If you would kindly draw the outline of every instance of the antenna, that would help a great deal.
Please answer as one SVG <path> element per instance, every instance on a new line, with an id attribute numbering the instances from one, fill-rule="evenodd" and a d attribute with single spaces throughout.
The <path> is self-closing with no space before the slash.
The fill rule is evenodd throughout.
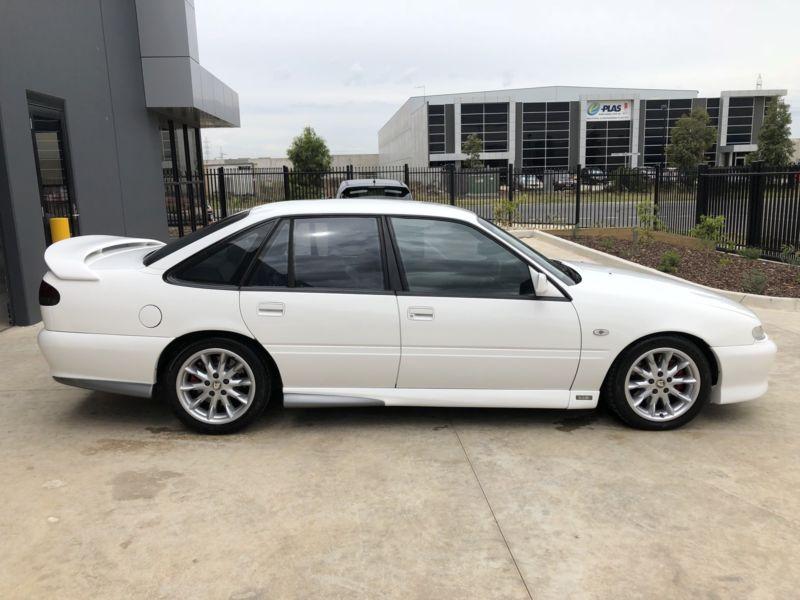
<path id="1" fill-rule="evenodd" d="M 756 90 L 761 90 L 762 88 L 762 75 L 759 73 L 757 77 L 756 84 Z"/>
<path id="2" fill-rule="evenodd" d="M 210 140 L 206 138 L 203 141 L 203 153 L 205 157 L 209 157 L 209 159 L 211 155 L 210 142 Z"/>
<path id="3" fill-rule="evenodd" d="M 224 160 L 225 154 L 222 149 L 222 146 L 220 146 L 219 149 L 219 156 L 217 157 L 221 160 Z"/>

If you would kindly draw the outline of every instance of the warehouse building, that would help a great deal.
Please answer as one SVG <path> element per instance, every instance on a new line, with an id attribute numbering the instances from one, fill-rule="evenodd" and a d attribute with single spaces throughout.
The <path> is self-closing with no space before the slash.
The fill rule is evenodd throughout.
<path id="1" fill-rule="evenodd" d="M 488 167 L 513 164 L 515 168 L 533 170 L 574 168 L 578 165 L 609 170 L 620 167 L 665 164 L 665 149 L 677 120 L 696 107 L 706 109 L 717 132 L 717 142 L 706 154 L 708 164 L 722 166 L 743 164 L 746 155 L 757 148 L 758 135 L 769 99 L 786 95 L 786 90 L 758 90 L 724 91 L 717 97 L 700 98 L 696 90 L 612 88 L 554 86 L 544 87 L 410 97 L 379 131 L 379 156 L 382 165 L 402 164 L 440 166 L 458 164 L 467 158 L 461 150 L 463 142 L 472 134 L 479 136 L 484 144 L 480 157 Z"/>
<path id="2" fill-rule="evenodd" d="M 0 14 L 0 329 L 10 324 L 30 324 L 40 320 L 37 289 L 45 269 L 43 254 L 51 240 L 50 219 L 66 217 L 72 234 L 109 234 L 168 239 L 167 205 L 189 201 L 203 206 L 201 128 L 239 126 L 238 94 L 200 65 L 193 0 L 72 0 L 68 2 L 32 2 L 28 0 L 4 0 Z M 176 173 L 182 176 L 165 190 L 164 181 Z"/>

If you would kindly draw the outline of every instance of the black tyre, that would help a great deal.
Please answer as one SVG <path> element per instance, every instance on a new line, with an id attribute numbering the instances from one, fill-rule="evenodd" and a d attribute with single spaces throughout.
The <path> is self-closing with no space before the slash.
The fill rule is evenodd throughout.
<path id="1" fill-rule="evenodd" d="M 199 432 L 213 434 L 225 434 L 241 430 L 261 415 L 269 402 L 273 375 L 258 355 L 247 345 L 229 338 L 216 337 L 190 343 L 169 363 L 162 377 L 161 385 L 164 393 L 177 417 L 188 427 Z"/>
<path id="2" fill-rule="evenodd" d="M 603 395 L 609 407 L 624 423 L 636 428 L 650 430 L 667 430 L 681 427 L 693 419 L 709 401 L 712 382 L 711 369 L 707 358 L 695 343 L 678 336 L 664 335 L 643 340 L 626 349 L 616 360 L 606 378 Z"/>

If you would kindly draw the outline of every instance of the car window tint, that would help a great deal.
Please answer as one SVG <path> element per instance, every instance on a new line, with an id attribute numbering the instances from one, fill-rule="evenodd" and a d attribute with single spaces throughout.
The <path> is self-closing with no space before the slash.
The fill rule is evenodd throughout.
<path id="1" fill-rule="evenodd" d="M 532 283 L 528 265 L 506 249 L 476 229 L 463 224 L 441 220 L 409 218 L 392 218 L 392 225 L 410 293 L 416 293 L 476 297 L 511 297 L 532 294 Z"/>
<path id="2" fill-rule="evenodd" d="M 248 216 L 249 211 L 241 211 L 188 234 L 178 238 L 155 250 L 146 255 L 143 261 L 143 265 L 147 266 L 203 238 Z"/>
<path id="3" fill-rule="evenodd" d="M 172 276 L 181 281 L 204 284 L 229 285 L 237 285 L 253 254 L 261 244 L 272 223 L 265 223 L 257 227 L 248 229 L 217 243 L 206 252 L 202 252 L 177 268 Z"/>
<path id="4" fill-rule="evenodd" d="M 364 290 L 384 290 L 384 278 L 382 266 L 380 238 L 377 219 L 372 217 L 316 217 L 295 219 L 293 233 L 294 287 L 307 287 Z"/>
<path id="5" fill-rule="evenodd" d="M 290 221 L 284 220 L 268 240 L 257 259 L 247 283 L 247 287 L 288 287 L 288 256 Z"/>

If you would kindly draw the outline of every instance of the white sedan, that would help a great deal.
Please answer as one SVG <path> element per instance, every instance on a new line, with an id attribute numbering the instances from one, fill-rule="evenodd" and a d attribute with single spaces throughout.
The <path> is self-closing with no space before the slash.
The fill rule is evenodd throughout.
<path id="1" fill-rule="evenodd" d="M 38 340 L 56 381 L 85 388 L 146 397 L 159 392 L 187 426 L 205 432 L 232 432 L 255 420 L 270 401 L 282 401 L 286 407 L 349 406 L 448 406 L 588 409 L 602 398 L 626 424 L 645 429 L 671 429 L 689 422 L 708 402 L 725 404 L 755 399 L 767 391 L 767 375 L 776 350 L 755 314 L 741 305 L 692 285 L 591 265 L 549 260 L 506 232 L 470 212 L 444 205 L 392 200 L 318 200 L 275 203 L 235 215 L 166 245 L 152 240 L 104 236 L 83 236 L 53 244 L 44 255 L 49 268 L 39 290 L 44 326 Z"/>

